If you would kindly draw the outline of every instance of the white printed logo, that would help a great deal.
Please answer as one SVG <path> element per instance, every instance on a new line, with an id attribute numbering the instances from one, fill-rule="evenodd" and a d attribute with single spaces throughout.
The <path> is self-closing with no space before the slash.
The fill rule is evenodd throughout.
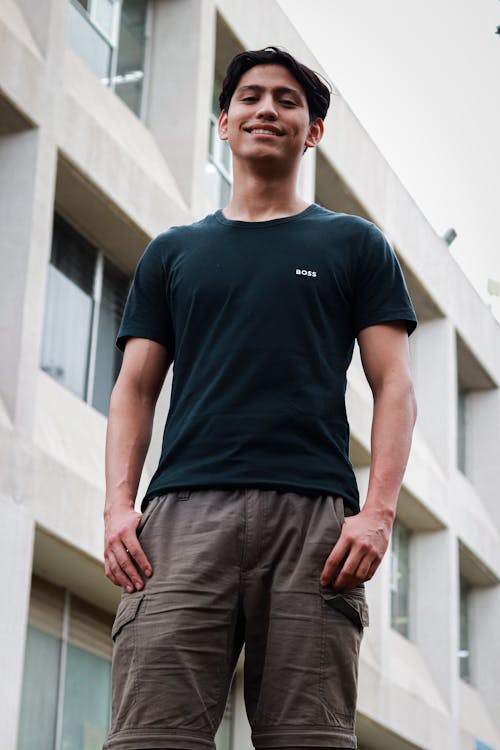
<path id="1" fill-rule="evenodd" d="M 295 273 L 298 275 L 308 276 L 315 277 L 317 276 L 317 272 L 313 270 L 308 270 L 296 269 Z"/>

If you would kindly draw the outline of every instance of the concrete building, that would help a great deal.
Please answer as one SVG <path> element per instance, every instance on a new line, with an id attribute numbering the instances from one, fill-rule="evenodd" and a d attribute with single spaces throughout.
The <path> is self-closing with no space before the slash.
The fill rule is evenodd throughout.
<path id="1" fill-rule="evenodd" d="M 189 223 L 223 204 L 230 192 L 230 155 L 213 134 L 214 95 L 229 58 L 240 49 L 281 44 L 317 70 L 321 66 L 274 0 L 26 0 L 0 0 L 0 212 L 1 234 L 0 481 L 4 578 L 0 651 L 0 744 L 1 750 L 93 750 L 101 746 L 109 715 L 110 625 L 120 592 L 104 578 L 102 559 L 105 429 L 109 395 L 120 364 L 113 342 L 131 274 L 149 239 L 173 224 Z M 410 340 L 419 414 L 391 548 L 367 590 L 371 619 L 362 643 L 358 724 L 359 750 L 500 750 L 500 327 L 451 256 L 447 244 L 435 232 L 340 95 L 334 95 L 324 138 L 316 153 L 306 153 L 300 178 L 302 195 L 335 211 L 359 214 L 375 222 L 389 238 L 403 266 L 420 323 Z M 370 462 L 371 395 L 356 352 L 349 374 L 348 409 L 352 432 L 351 454 L 363 498 Z M 219 750 L 252 748 L 244 709 L 240 660 L 226 716 L 217 736 Z M 171 383 L 169 374 L 158 405 L 155 430 L 140 490 L 144 489 L 156 465 Z"/>

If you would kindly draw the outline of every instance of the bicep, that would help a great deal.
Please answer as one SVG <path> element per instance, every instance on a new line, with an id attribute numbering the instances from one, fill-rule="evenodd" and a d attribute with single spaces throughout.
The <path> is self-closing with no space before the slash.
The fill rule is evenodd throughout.
<path id="1" fill-rule="evenodd" d="M 393 321 L 363 328 L 358 335 L 358 340 L 363 368 L 373 394 L 387 382 L 402 379 L 411 380 L 410 361 L 407 326 L 405 321 Z"/>
<path id="2" fill-rule="evenodd" d="M 129 337 L 126 342 L 123 359 L 116 386 L 121 387 L 130 387 L 152 402 L 156 403 L 171 362 L 172 358 L 164 345 L 150 339 L 135 337 Z"/>

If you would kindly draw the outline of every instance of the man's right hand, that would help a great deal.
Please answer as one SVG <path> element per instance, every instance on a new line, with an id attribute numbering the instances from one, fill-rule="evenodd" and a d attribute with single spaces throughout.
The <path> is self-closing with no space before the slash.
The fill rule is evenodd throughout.
<path id="1" fill-rule="evenodd" d="M 104 546 L 105 574 L 115 585 L 121 586 L 128 592 L 142 589 L 144 584 L 137 566 L 147 578 L 152 575 L 152 568 L 137 538 L 136 530 L 142 515 L 131 508 L 116 508 L 105 511 L 105 542 Z"/>

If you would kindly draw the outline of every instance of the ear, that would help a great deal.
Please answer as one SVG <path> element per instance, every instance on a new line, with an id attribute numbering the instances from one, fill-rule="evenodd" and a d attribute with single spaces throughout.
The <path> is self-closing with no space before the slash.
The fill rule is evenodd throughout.
<path id="1" fill-rule="evenodd" d="M 324 122 L 322 118 L 317 118 L 312 122 L 310 123 L 308 132 L 304 146 L 308 147 L 313 148 L 319 144 L 323 136 L 324 130 Z"/>
<path id="2" fill-rule="evenodd" d="M 219 116 L 218 121 L 218 132 L 220 140 L 228 140 L 227 129 L 228 131 L 228 119 L 226 111 L 222 110 Z"/>

